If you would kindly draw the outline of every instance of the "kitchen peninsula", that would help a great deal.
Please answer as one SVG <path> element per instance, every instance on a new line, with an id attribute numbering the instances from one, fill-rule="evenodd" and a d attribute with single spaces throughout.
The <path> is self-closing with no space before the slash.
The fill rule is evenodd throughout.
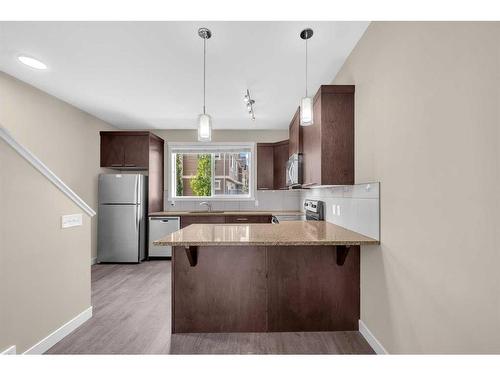
<path id="1" fill-rule="evenodd" d="M 323 331 L 358 330 L 360 303 L 360 280 L 359 257 L 360 245 L 379 244 L 376 240 L 324 221 L 296 221 L 277 224 L 193 224 L 156 241 L 156 245 L 173 246 L 172 267 L 172 333 L 217 332 Z"/>

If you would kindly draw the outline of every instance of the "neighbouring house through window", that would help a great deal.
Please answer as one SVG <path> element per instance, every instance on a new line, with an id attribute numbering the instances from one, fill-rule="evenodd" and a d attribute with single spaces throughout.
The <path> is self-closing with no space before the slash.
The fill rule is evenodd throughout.
<path id="1" fill-rule="evenodd" d="M 171 165 L 171 198 L 195 197 L 208 198 L 253 198 L 252 185 L 253 178 L 252 161 L 254 145 L 250 144 L 240 145 L 216 144 L 208 146 L 204 145 L 169 145 Z"/>

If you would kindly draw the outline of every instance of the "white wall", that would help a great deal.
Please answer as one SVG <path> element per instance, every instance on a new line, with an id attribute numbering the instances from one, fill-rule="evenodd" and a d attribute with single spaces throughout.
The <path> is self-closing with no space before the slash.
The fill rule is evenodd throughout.
<path id="1" fill-rule="evenodd" d="M 355 103 L 355 177 L 357 183 L 376 181 L 381 182 L 381 246 L 361 248 L 361 318 L 388 351 L 394 353 L 500 353 L 500 250 L 499 184 L 500 138 L 500 23 L 458 22 L 374 22 L 369 27 L 334 80 L 335 84 L 356 84 Z"/>
<path id="2" fill-rule="evenodd" d="M 213 210 L 236 211 L 253 211 L 257 210 L 274 211 L 301 211 L 300 195 L 300 191 L 268 190 L 257 190 L 255 200 L 245 200 L 237 201 L 233 200 L 215 201 L 211 202 Z M 166 211 L 184 211 L 205 210 L 205 207 L 200 207 L 199 200 L 180 200 L 173 202 L 167 202 Z"/>
<path id="3" fill-rule="evenodd" d="M 301 191 L 301 207 L 303 207 L 304 201 L 306 199 L 320 200 L 324 202 L 325 208 L 325 220 L 377 240 L 380 240 L 380 184 L 375 182 L 350 186 L 343 186 L 316 188 Z"/>

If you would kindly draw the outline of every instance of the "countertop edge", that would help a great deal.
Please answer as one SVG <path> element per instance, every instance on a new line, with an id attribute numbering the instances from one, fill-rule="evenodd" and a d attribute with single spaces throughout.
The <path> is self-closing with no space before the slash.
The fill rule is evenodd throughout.
<path id="1" fill-rule="evenodd" d="M 304 212 L 298 211 L 225 211 L 221 212 L 193 211 L 162 211 L 158 212 L 153 212 L 148 214 L 149 217 L 157 217 L 180 216 L 211 216 L 209 215 L 217 216 L 235 216 L 239 215 L 246 216 L 260 216 L 264 215 L 287 216 L 300 216 L 305 215 Z"/>
<path id="2" fill-rule="evenodd" d="M 221 243 L 213 242 L 174 242 L 154 241 L 153 243 L 158 246 L 190 247 L 191 246 L 352 246 L 375 245 L 379 245 L 380 241 L 368 242 L 345 241 L 325 242 L 316 242 L 318 241 L 310 242 L 249 242 L 245 243 L 239 242 L 219 242 Z"/>

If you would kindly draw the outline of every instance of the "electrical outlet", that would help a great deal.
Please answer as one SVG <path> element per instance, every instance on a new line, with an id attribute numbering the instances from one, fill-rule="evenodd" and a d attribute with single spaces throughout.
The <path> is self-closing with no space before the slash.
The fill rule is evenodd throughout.
<path id="1" fill-rule="evenodd" d="M 332 206 L 332 210 L 334 217 L 336 214 L 336 206 L 334 203 Z"/>
<path id="2" fill-rule="evenodd" d="M 257 200 L 256 199 L 254 205 L 255 203 L 255 207 L 258 207 L 259 205 L 259 201 Z"/>
<path id="3" fill-rule="evenodd" d="M 73 214 L 71 215 L 63 215 L 61 219 L 61 226 L 62 228 L 66 228 L 83 225 L 83 215 L 81 214 Z"/>
<path id="4" fill-rule="evenodd" d="M 341 209 L 340 205 L 337 205 L 337 216 L 341 216 Z"/>

